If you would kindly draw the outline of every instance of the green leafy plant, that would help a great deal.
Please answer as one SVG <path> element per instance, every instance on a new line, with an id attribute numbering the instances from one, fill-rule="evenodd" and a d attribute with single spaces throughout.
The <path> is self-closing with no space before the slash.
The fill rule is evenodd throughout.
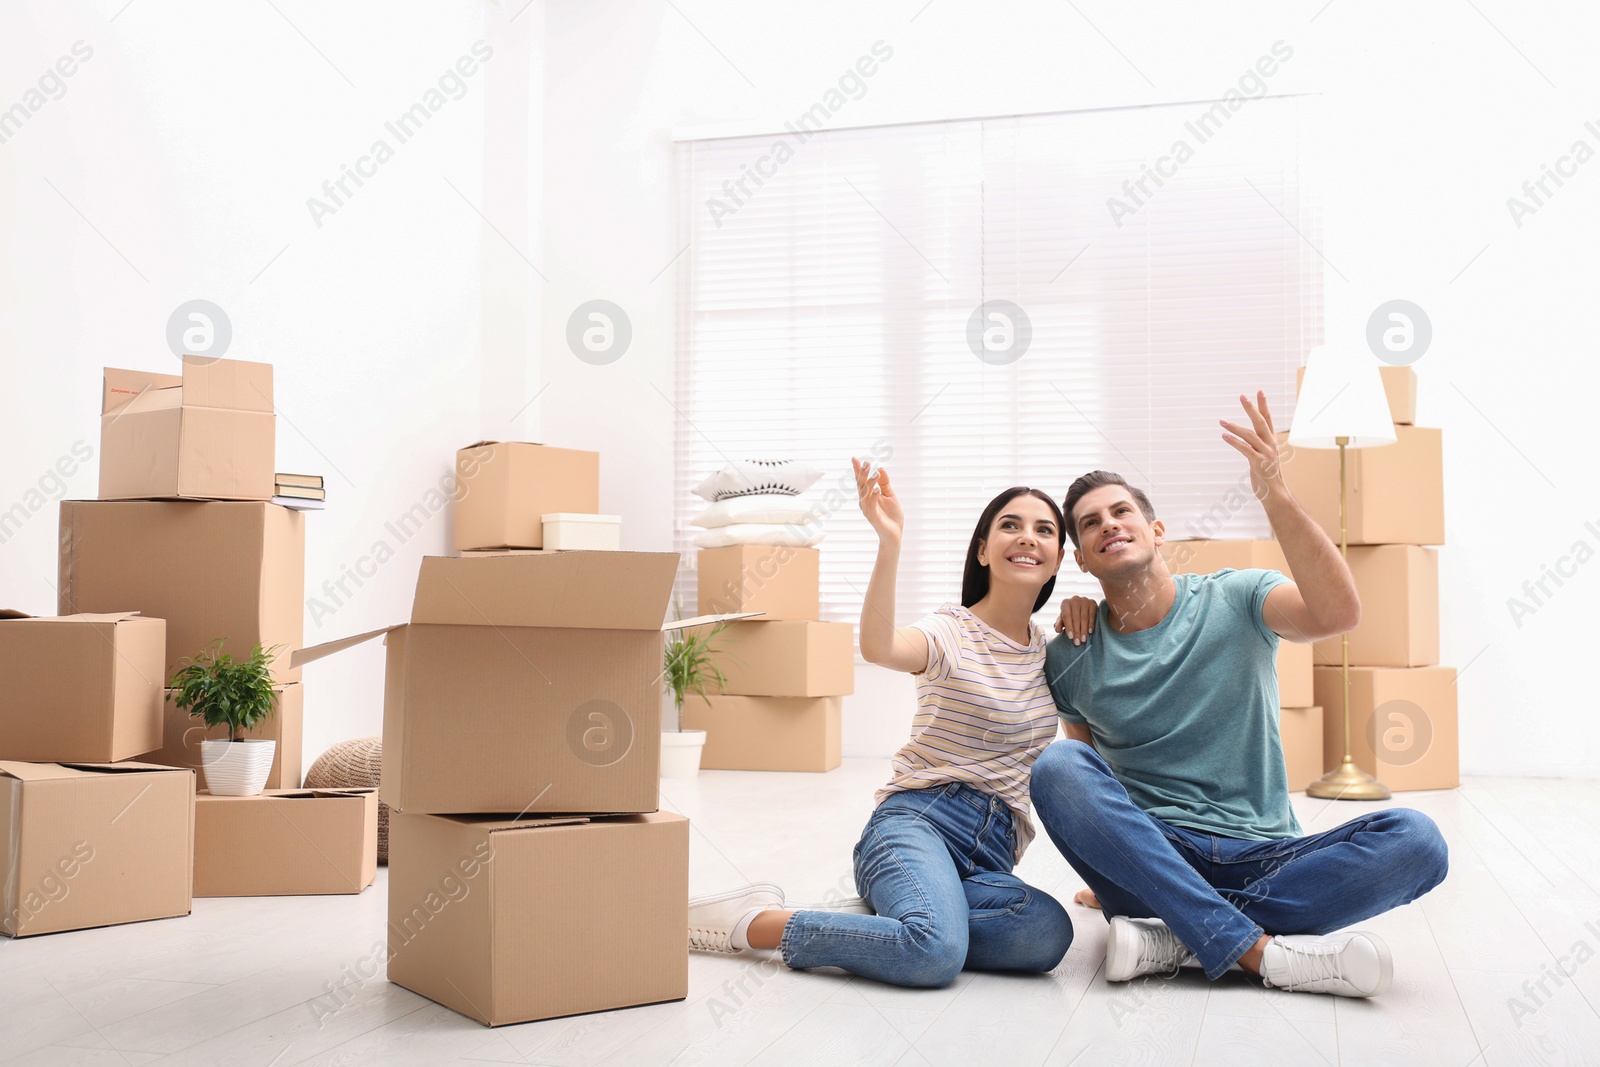
<path id="1" fill-rule="evenodd" d="M 237 660 L 222 651 L 223 641 L 219 640 L 175 673 L 169 685 L 179 691 L 175 701 L 177 707 L 202 720 L 207 727 L 228 726 L 230 742 L 244 741 L 243 735 L 276 712 L 276 699 L 270 667 L 280 646 L 266 649 L 258 643 L 245 660 Z"/>
<path id="2" fill-rule="evenodd" d="M 704 697 L 708 690 L 721 691 L 726 683 L 725 677 L 713 658 L 713 644 L 717 636 L 727 628 L 728 623 L 718 623 L 707 630 L 700 627 L 699 632 L 689 633 L 678 631 L 669 634 L 665 643 L 664 656 L 664 680 L 673 696 L 679 717 L 680 731 L 682 707 L 686 696 L 691 693 Z"/>

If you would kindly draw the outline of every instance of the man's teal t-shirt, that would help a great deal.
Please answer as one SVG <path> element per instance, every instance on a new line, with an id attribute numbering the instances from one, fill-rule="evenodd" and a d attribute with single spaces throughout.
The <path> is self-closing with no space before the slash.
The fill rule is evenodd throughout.
<path id="1" fill-rule="evenodd" d="M 1047 646 L 1046 675 L 1061 717 L 1068 722 L 1089 725 L 1096 747 L 1138 807 L 1168 824 L 1232 838 L 1262 841 L 1303 835 L 1290 805 L 1279 728 L 1279 695 L 1275 661 L 1280 639 L 1262 620 L 1262 607 L 1269 590 L 1290 580 L 1277 570 L 1226 570 L 1205 575 L 1175 574 L 1176 596 L 1171 610 L 1154 628 L 1123 635 L 1112 630 L 1106 605 L 1101 603 L 1094 633 L 1079 647 L 1060 635 Z"/>

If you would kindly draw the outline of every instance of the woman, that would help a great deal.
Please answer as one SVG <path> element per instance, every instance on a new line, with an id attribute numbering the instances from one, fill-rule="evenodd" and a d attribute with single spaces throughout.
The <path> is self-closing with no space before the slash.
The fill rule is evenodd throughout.
<path id="1" fill-rule="evenodd" d="M 1044 972 L 1058 965 L 1072 941 L 1072 924 L 1059 902 L 1013 875 L 1013 866 L 1035 834 L 1029 815 L 1028 782 L 1032 762 L 1057 733 L 1057 712 L 1043 674 L 1046 635 L 1030 619 L 1047 601 L 1064 554 L 1062 513 L 1048 493 L 1024 487 L 1008 489 L 988 504 L 976 525 L 966 557 L 960 606 L 947 604 L 909 628 L 893 626 L 896 577 L 904 523 L 887 471 L 853 460 L 861 509 L 879 537 L 878 553 L 860 618 L 860 650 L 867 661 L 919 676 L 912 736 L 893 758 L 893 778 L 877 793 L 877 806 L 854 849 L 856 887 L 875 914 L 786 909 L 777 886 L 757 885 L 690 902 L 690 947 L 710 951 L 780 948 L 784 962 L 795 970 L 831 966 L 901 986 L 942 987 L 963 969 Z"/>

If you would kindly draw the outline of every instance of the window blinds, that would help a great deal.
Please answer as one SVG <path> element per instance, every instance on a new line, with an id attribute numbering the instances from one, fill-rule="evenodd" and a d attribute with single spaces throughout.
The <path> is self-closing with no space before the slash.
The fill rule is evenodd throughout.
<path id="1" fill-rule="evenodd" d="M 676 399 L 676 547 L 684 553 L 683 602 L 692 607 L 694 484 L 727 460 L 800 457 L 828 471 L 818 490 L 839 489 L 822 550 L 822 616 L 856 619 L 877 541 L 856 507 L 849 456 L 877 457 L 888 468 L 908 514 L 896 609 L 900 625 L 959 595 L 962 560 L 979 511 L 994 494 L 1013 484 L 1044 488 L 1059 501 L 1074 476 L 1099 467 L 1120 472 L 1150 494 L 1170 538 L 1268 536 L 1265 515 L 1235 491 L 1248 484 L 1245 461 L 1222 441 L 1216 419 L 1241 415 L 1237 394 L 1265 388 L 1281 429 L 1288 427 L 1296 368 L 1321 334 L 1321 242 L 1300 146 L 1308 102 L 1283 96 L 1248 100 L 1234 113 L 1221 104 L 1187 104 L 685 142 L 679 148 L 686 264 L 680 278 Z M 1068 558 L 1056 594 L 1099 592 Z M 972 322 L 981 304 L 1007 300 L 1022 311 Z M 997 350 L 969 341 L 986 328 Z M 1031 327 L 1031 341 L 1018 357 L 1017 338 Z"/>

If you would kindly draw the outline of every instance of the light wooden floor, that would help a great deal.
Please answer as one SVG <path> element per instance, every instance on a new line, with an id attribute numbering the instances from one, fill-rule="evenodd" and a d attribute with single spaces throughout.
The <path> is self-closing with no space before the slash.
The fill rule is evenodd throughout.
<path id="1" fill-rule="evenodd" d="M 1028 978 L 965 974 L 944 991 L 904 991 L 841 975 L 795 973 L 753 957 L 692 956 L 687 1001 L 490 1030 L 378 978 L 367 982 L 344 1008 L 320 1026 L 308 1004 L 383 937 L 386 875 L 360 897 L 198 900 L 192 917 L 0 943 L 0 1061 L 9 1064 L 135 1064 L 214 1065 L 527 1063 L 532 1064 L 1181 1064 L 1368 1065 L 1577 1064 L 1600 1059 L 1600 876 L 1600 782 L 1477 778 L 1450 792 L 1400 795 L 1398 802 L 1432 815 L 1450 841 L 1452 870 L 1446 882 L 1422 901 L 1364 924 L 1385 936 L 1396 955 L 1394 987 L 1381 999 L 1362 1001 L 1267 991 L 1236 974 L 1212 985 L 1196 973 L 1119 985 L 1102 980 L 1105 923 L 1099 914 L 1073 907 L 1076 942 L 1054 975 Z M 824 776 L 705 772 L 697 782 L 666 783 L 663 805 L 692 818 L 692 892 L 706 892 L 751 880 L 777 880 L 799 901 L 849 885 L 849 852 L 888 764 L 862 759 Z M 1041 834 L 1019 872 L 1066 901 L 1082 884 Z M 1329 828 L 1370 806 L 1297 797 L 1295 807 L 1308 833 Z"/>

